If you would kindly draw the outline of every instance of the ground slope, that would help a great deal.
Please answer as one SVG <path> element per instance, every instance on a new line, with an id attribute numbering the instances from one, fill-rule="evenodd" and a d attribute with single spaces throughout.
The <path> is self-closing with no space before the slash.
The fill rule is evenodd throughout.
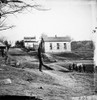
<path id="1" fill-rule="evenodd" d="M 6 65 L 2 57 L 0 57 L 0 80 L 7 79 L 11 79 L 12 83 L 8 84 L 0 83 L 0 95 L 11 95 L 28 96 L 34 96 L 43 100 L 71 100 L 70 96 L 71 97 L 74 97 L 86 95 L 92 95 L 95 93 L 94 90 L 94 74 L 92 73 L 86 73 L 72 72 L 68 71 L 68 69 L 67 68 L 63 68 L 60 64 L 60 62 L 52 63 L 47 63 L 47 66 L 53 69 L 54 70 L 49 70 L 45 68 L 44 67 L 42 72 L 38 71 L 38 61 L 37 59 L 27 55 L 23 55 L 21 56 L 11 56 L 13 60 L 14 59 L 15 59 L 19 61 L 21 60 L 21 63 L 19 67 L 13 66 L 9 65 L 11 64 Z M 62 71 L 63 69 L 63 73 Z"/>

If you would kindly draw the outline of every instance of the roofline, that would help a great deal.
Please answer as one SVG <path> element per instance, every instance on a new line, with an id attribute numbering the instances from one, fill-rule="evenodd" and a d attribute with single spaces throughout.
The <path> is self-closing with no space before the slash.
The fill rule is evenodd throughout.
<path id="1" fill-rule="evenodd" d="M 37 41 L 23 41 L 26 42 L 39 42 Z"/>
<path id="2" fill-rule="evenodd" d="M 71 42 L 72 40 L 70 38 L 66 37 L 47 37 L 42 39 L 44 40 L 42 41 L 47 42 Z"/>
<path id="3" fill-rule="evenodd" d="M 72 42 L 70 41 L 43 41 L 46 42 Z"/>

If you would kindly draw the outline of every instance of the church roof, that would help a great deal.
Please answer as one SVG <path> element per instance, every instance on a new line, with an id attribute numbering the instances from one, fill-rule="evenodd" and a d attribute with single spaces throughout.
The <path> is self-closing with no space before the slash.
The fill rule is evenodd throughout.
<path id="1" fill-rule="evenodd" d="M 47 37 L 43 38 L 44 42 L 71 42 L 71 41 L 70 37 Z"/>

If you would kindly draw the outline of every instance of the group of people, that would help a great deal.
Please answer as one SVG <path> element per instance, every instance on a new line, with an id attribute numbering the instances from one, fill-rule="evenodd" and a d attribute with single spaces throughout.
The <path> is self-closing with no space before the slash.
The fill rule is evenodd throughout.
<path id="1" fill-rule="evenodd" d="M 69 70 L 72 71 L 85 72 L 86 70 L 86 68 L 84 64 L 80 63 L 76 64 L 74 63 L 69 65 Z"/>

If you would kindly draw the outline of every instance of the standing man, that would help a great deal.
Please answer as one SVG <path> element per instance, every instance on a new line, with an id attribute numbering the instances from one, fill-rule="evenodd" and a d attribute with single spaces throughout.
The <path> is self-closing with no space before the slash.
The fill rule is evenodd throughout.
<path id="1" fill-rule="evenodd" d="M 42 71 L 42 66 L 44 66 L 42 58 L 43 45 L 43 38 L 42 38 L 38 48 L 38 53 L 39 65 L 39 71 L 43 72 Z"/>
<path id="2" fill-rule="evenodd" d="M 4 49 L 1 49 L 1 52 L 3 58 L 4 56 Z"/>
<path id="3" fill-rule="evenodd" d="M 11 48 L 11 43 L 10 45 L 6 39 L 5 43 L 6 47 L 5 52 L 5 62 L 7 65 L 8 61 L 8 56 L 9 58 L 8 53 L 10 46 Z"/>
<path id="4" fill-rule="evenodd" d="M 5 62 L 7 65 L 8 61 L 8 55 L 7 46 L 4 52 L 5 54 Z"/>

